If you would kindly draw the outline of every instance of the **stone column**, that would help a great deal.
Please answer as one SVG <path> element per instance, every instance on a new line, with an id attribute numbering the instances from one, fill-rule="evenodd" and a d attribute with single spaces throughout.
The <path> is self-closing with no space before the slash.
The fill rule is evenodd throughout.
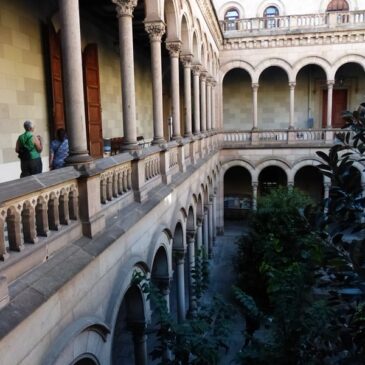
<path id="1" fill-rule="evenodd" d="M 206 121 L 207 131 L 211 131 L 212 127 L 211 120 L 212 122 L 211 115 L 211 100 L 212 96 L 211 79 L 210 77 L 207 77 L 206 82 Z"/>
<path id="2" fill-rule="evenodd" d="M 213 249 L 213 208 L 213 196 L 211 195 L 209 200 L 208 207 L 208 218 L 209 230 L 208 234 L 209 240 L 209 247 L 210 257 L 212 257 Z"/>
<path id="3" fill-rule="evenodd" d="M 327 83 L 327 123 L 326 127 L 330 129 L 331 127 L 332 129 L 332 109 L 333 93 L 334 81 L 330 80 L 328 80 Z"/>
<path id="4" fill-rule="evenodd" d="M 253 128 L 254 130 L 258 129 L 258 91 L 259 85 L 258 83 L 254 83 L 252 84 L 253 96 Z"/>
<path id="5" fill-rule="evenodd" d="M 159 277 L 153 277 L 153 281 L 156 285 L 160 291 L 160 292 L 163 296 L 166 302 L 167 311 L 170 312 L 170 278 L 168 277 L 163 277 L 157 276 Z"/>
<path id="6" fill-rule="evenodd" d="M 212 217 L 213 235 L 213 239 L 214 243 L 216 241 L 217 229 L 217 197 L 215 192 L 212 196 Z"/>
<path id="7" fill-rule="evenodd" d="M 200 250 L 202 249 L 203 243 L 203 224 L 202 219 L 198 219 L 197 224 L 197 249 Z"/>
<path id="8" fill-rule="evenodd" d="M 257 203 L 258 187 L 258 182 L 253 182 L 252 185 L 252 193 L 253 191 L 252 200 L 252 208 L 255 212 L 257 209 Z"/>
<path id="9" fill-rule="evenodd" d="M 206 112 L 207 108 L 206 103 L 206 82 L 207 72 L 202 70 L 200 78 L 201 84 L 201 132 L 206 132 L 206 126 L 207 128 L 206 121 Z"/>
<path id="10" fill-rule="evenodd" d="M 204 214 L 203 229 L 203 243 L 204 249 L 207 255 L 209 256 L 209 229 L 208 214 L 208 210 L 205 206 L 204 210 Z"/>
<path id="11" fill-rule="evenodd" d="M 295 98 L 295 88 L 296 84 L 295 82 L 291 82 L 289 83 L 290 93 L 290 105 L 289 124 L 289 129 L 294 129 L 294 116 Z"/>
<path id="12" fill-rule="evenodd" d="M 180 117 L 180 103 L 179 80 L 179 58 L 181 46 L 181 42 L 177 41 L 178 42 L 170 42 L 166 43 L 166 47 L 169 52 L 170 56 L 171 68 L 171 82 L 172 112 L 172 116 L 173 130 L 172 139 L 176 140 L 181 138 Z"/>
<path id="13" fill-rule="evenodd" d="M 87 148 L 86 122 L 85 113 L 85 106 L 83 82 L 82 55 L 80 28 L 79 0 L 59 0 L 59 4 L 61 25 L 63 73 L 64 81 L 65 114 L 68 134 L 69 138 L 69 155 L 66 163 L 75 164 L 86 162 L 91 160 Z"/>
<path id="14" fill-rule="evenodd" d="M 212 126 L 211 124 L 212 130 L 217 130 L 216 112 L 216 88 L 217 82 L 213 79 L 211 83 L 212 89 L 212 98 L 211 105 L 212 115 Z"/>
<path id="15" fill-rule="evenodd" d="M 192 115 L 191 92 L 191 71 L 193 55 L 188 54 L 181 56 L 181 60 L 183 64 L 184 68 L 184 88 L 185 110 L 185 132 L 184 137 L 192 137 Z"/>
<path id="16" fill-rule="evenodd" d="M 193 73 L 193 78 L 194 100 L 194 134 L 196 135 L 200 134 L 201 129 L 200 112 L 200 80 L 201 66 L 199 65 L 195 65 L 192 67 Z"/>
<path id="17" fill-rule="evenodd" d="M 194 272 L 195 268 L 195 233 L 193 230 L 192 232 L 188 232 L 188 237 L 187 241 L 188 245 L 189 270 L 189 315 L 193 317 L 195 313 L 197 308 L 197 305 L 195 293 Z"/>
<path id="18" fill-rule="evenodd" d="M 162 72 L 161 49 L 161 39 L 165 31 L 165 24 L 161 21 L 145 23 L 145 27 L 146 31 L 149 35 L 151 46 L 151 57 L 152 83 L 153 105 L 153 118 L 154 136 L 152 144 L 160 144 L 165 142 L 163 131 L 163 97 Z"/>
<path id="19" fill-rule="evenodd" d="M 327 213 L 328 211 L 328 202 L 330 190 L 331 184 L 330 182 L 325 182 L 324 185 L 324 198 L 325 202 L 324 207 L 324 213 Z"/>
<path id="20" fill-rule="evenodd" d="M 185 303 L 185 284 L 184 261 L 184 251 L 177 251 L 176 254 L 176 261 L 177 283 L 177 308 L 178 320 L 181 324 L 185 319 L 186 314 Z"/>
<path id="21" fill-rule="evenodd" d="M 134 9 L 137 4 L 137 0 L 112 0 L 116 5 L 118 19 L 119 33 L 119 41 L 120 59 L 121 73 L 122 95 L 123 117 L 124 140 L 122 148 L 126 150 L 138 149 L 137 139 L 136 116 L 135 89 L 134 62 L 133 37 L 132 18 Z"/>
<path id="22" fill-rule="evenodd" d="M 142 322 L 132 322 L 128 324 L 128 326 L 132 333 L 134 348 L 134 359 L 136 365 L 148 365 L 147 346 L 146 323 Z"/>

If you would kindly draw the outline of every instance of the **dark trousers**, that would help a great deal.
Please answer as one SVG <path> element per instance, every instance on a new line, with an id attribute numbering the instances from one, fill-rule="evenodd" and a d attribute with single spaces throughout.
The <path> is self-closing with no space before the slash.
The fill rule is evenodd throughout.
<path id="1" fill-rule="evenodd" d="M 20 178 L 41 173 L 42 171 L 42 161 L 40 157 L 39 158 L 28 160 L 21 160 L 21 173 Z"/>

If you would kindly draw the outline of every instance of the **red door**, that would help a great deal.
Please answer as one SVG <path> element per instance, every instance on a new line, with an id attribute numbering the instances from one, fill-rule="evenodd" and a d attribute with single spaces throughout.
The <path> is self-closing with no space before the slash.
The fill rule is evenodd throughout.
<path id="1" fill-rule="evenodd" d="M 344 111 L 347 110 L 347 90 L 343 89 L 337 89 L 333 90 L 332 113 L 332 128 L 341 128 L 345 124 L 341 116 Z M 323 90 L 323 106 L 322 123 L 322 127 L 325 128 L 327 124 L 327 90 Z"/>
<path id="2" fill-rule="evenodd" d="M 60 32 L 56 33 L 52 25 L 48 27 L 48 34 L 49 52 L 50 62 L 52 97 L 52 111 L 53 119 L 51 129 L 53 129 L 53 132 L 60 128 L 65 128 L 64 98 L 63 97 L 62 70 L 61 50 L 60 37 Z"/>
<path id="3" fill-rule="evenodd" d="M 88 142 L 88 147 L 90 155 L 95 158 L 103 157 L 103 148 L 102 127 L 101 112 L 100 89 L 98 58 L 98 52 L 96 44 L 88 44 L 83 53 L 83 67 L 84 77 L 85 99 L 86 121 L 87 136 Z"/>

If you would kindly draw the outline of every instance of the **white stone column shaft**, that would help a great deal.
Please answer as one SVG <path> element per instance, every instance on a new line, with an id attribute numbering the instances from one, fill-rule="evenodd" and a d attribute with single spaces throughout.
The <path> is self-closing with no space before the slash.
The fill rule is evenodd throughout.
<path id="1" fill-rule="evenodd" d="M 331 128 L 332 126 L 332 111 L 333 97 L 333 93 L 334 81 L 327 81 L 327 122 L 326 126 L 327 128 Z"/>
<path id="2" fill-rule="evenodd" d="M 212 86 L 212 98 L 211 105 L 212 115 L 212 119 L 211 124 L 212 130 L 216 130 L 217 129 L 216 110 L 216 86 L 217 84 L 215 80 L 213 80 L 211 84 Z"/>
<path id="3" fill-rule="evenodd" d="M 134 354 L 135 364 L 138 365 L 146 365 L 148 364 L 147 345 L 147 336 L 144 329 L 138 330 L 140 329 L 134 329 L 132 330 L 133 336 L 134 350 Z"/>
<path id="4" fill-rule="evenodd" d="M 211 122 L 212 122 L 211 116 L 212 114 L 211 115 L 212 108 L 211 110 L 212 105 L 211 101 L 212 95 L 211 80 L 208 76 L 206 83 L 206 88 L 207 92 L 206 97 L 206 119 L 207 131 L 210 131 L 212 128 Z"/>
<path id="5" fill-rule="evenodd" d="M 208 230 L 209 248 L 209 253 L 210 257 L 212 257 L 213 249 L 213 208 L 212 199 L 210 199 L 210 201 L 208 204 Z"/>
<path id="6" fill-rule="evenodd" d="M 163 95 L 162 72 L 161 49 L 161 39 L 165 31 L 165 26 L 163 22 L 153 22 L 149 23 L 145 23 L 145 28 L 150 37 L 151 49 L 151 61 L 153 105 L 153 119 L 154 135 L 152 144 L 160 144 L 165 142 L 163 127 Z"/>
<path id="7" fill-rule="evenodd" d="M 181 58 L 184 68 L 184 84 L 185 118 L 185 132 L 184 137 L 192 137 L 192 109 L 191 86 L 191 71 L 193 55 L 188 55 L 183 55 Z"/>
<path id="8" fill-rule="evenodd" d="M 195 135 L 200 134 L 201 129 L 200 112 L 200 78 L 201 66 L 199 65 L 194 65 L 192 69 L 193 71 L 193 81 L 194 103 L 194 133 Z"/>
<path id="9" fill-rule="evenodd" d="M 295 82 L 291 82 L 289 83 L 290 95 L 290 105 L 289 124 L 289 129 L 293 129 L 294 128 L 295 120 L 294 122 L 295 100 L 295 88 L 296 84 Z"/>
<path id="10" fill-rule="evenodd" d="M 119 32 L 119 41 L 120 59 L 121 73 L 122 95 L 123 117 L 123 123 L 124 137 L 123 148 L 128 149 L 134 149 L 138 148 L 137 141 L 136 112 L 135 91 L 134 59 L 133 36 L 132 18 L 134 9 L 137 4 L 137 0 L 111 0 L 117 5 L 116 9 L 117 9 Z"/>
<path id="11" fill-rule="evenodd" d="M 180 97 L 179 74 L 179 58 L 181 46 L 181 42 L 170 42 L 166 43 L 166 47 L 170 54 L 171 70 L 171 88 L 172 110 L 172 114 L 173 132 L 172 139 L 181 139 L 180 116 Z"/>
<path id="12" fill-rule="evenodd" d="M 204 213 L 203 230 L 203 243 L 204 249 L 207 255 L 209 255 L 209 230 L 208 215 L 208 211 L 206 208 Z"/>
<path id="13" fill-rule="evenodd" d="M 195 240 L 194 236 L 196 236 L 192 233 L 191 233 L 188 238 L 188 246 L 189 268 L 189 311 L 192 316 L 195 313 L 197 305 L 194 287 L 195 283 L 194 282 L 195 258 Z"/>
<path id="14" fill-rule="evenodd" d="M 257 129 L 258 127 L 258 92 L 259 84 L 255 83 L 252 84 L 253 96 L 253 129 Z"/>
<path id="15" fill-rule="evenodd" d="M 252 183 L 252 189 L 253 193 L 252 198 L 252 208 L 255 212 L 257 209 L 257 204 L 258 188 L 258 184 L 259 183 L 256 182 Z"/>
<path id="16" fill-rule="evenodd" d="M 200 251 L 203 245 L 203 224 L 201 220 L 199 220 L 197 224 L 198 228 L 197 229 L 197 249 Z"/>
<path id="17" fill-rule="evenodd" d="M 207 128 L 206 121 L 206 113 L 207 109 L 206 100 L 206 80 L 207 72 L 203 71 L 204 72 L 201 72 L 200 80 L 201 86 L 201 112 L 201 132 L 206 132 L 206 126 Z"/>
<path id="18" fill-rule="evenodd" d="M 217 199 L 216 194 L 213 195 L 212 206 L 212 217 L 213 235 L 213 241 L 217 240 L 216 239 L 217 231 Z"/>
<path id="19" fill-rule="evenodd" d="M 184 262 L 184 255 L 182 254 L 178 254 L 178 256 L 176 260 L 177 282 L 177 307 L 178 321 L 181 322 L 185 320 L 186 313 L 185 304 L 185 283 Z"/>
<path id="20" fill-rule="evenodd" d="M 87 143 L 84 93 L 83 82 L 82 55 L 80 27 L 79 0 L 59 0 L 59 5 L 61 21 L 62 55 L 63 66 L 64 90 L 66 122 L 69 139 L 69 156 L 67 160 L 71 163 L 85 162 L 90 159 L 87 148 Z"/>

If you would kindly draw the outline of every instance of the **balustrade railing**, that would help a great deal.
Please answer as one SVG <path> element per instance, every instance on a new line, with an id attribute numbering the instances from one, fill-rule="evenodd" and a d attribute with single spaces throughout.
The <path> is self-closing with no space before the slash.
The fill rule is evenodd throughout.
<path id="1" fill-rule="evenodd" d="M 231 32 L 248 33 L 260 31 L 266 31 L 271 33 L 277 31 L 304 30 L 306 29 L 317 30 L 342 26 L 356 26 L 365 25 L 365 11 L 348 11 L 346 12 L 332 12 L 316 14 L 290 15 L 286 16 L 266 17 L 261 17 L 222 21 L 220 22 L 223 32 Z"/>

